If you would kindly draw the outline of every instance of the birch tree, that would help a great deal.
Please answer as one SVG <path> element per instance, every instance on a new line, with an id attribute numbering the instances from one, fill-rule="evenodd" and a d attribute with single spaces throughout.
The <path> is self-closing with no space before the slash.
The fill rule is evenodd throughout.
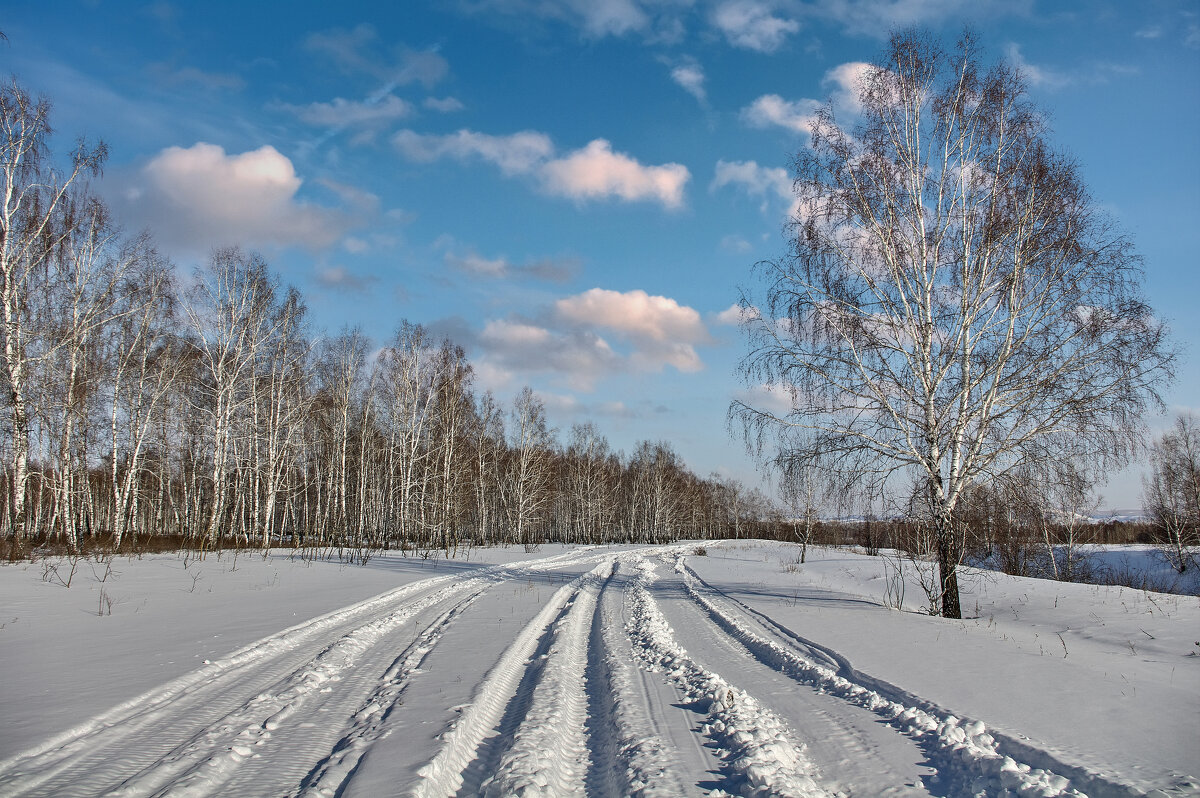
<path id="1" fill-rule="evenodd" d="M 113 496 L 113 546 L 118 548 L 131 523 L 137 523 L 146 456 L 157 421 L 165 427 L 169 399 L 185 372 L 186 364 L 178 339 L 175 289 L 171 265 L 156 252 L 145 237 L 136 239 L 129 276 L 120 295 L 122 309 L 105 343 L 110 350 L 104 359 L 110 363 L 109 402 L 110 479 Z M 159 504 L 166 504 L 165 487 L 170 478 L 163 472 L 160 476 Z M 166 458 L 164 433 L 159 454 L 160 461 Z"/>
<path id="2" fill-rule="evenodd" d="M 210 425 L 211 468 L 210 473 L 211 498 L 204 536 L 209 546 L 216 541 L 229 512 L 230 470 L 236 464 L 237 424 L 243 422 L 253 383 L 259 348 L 266 337 L 266 329 L 275 298 L 275 286 L 265 262 L 260 258 L 233 248 L 215 252 L 206 270 L 201 274 L 186 312 L 194 332 L 202 374 L 196 400 L 203 409 Z"/>
<path id="3" fill-rule="evenodd" d="M 107 155 L 103 144 L 89 150 L 81 144 L 72 155 L 68 171 L 56 171 L 47 141 L 51 134 L 49 101 L 32 97 L 14 81 L 0 87 L 0 322 L 0 341 L 3 376 L 7 391 L 12 433 L 12 461 L 9 530 L 19 540 L 25 533 L 31 426 L 29 399 L 30 372 L 40 353 L 35 340 L 40 331 L 31 327 L 29 299 L 40 288 L 44 288 L 50 257 L 73 228 L 64 219 L 64 206 L 71 203 L 73 193 L 86 176 L 98 173 Z"/>
<path id="4" fill-rule="evenodd" d="M 1141 298 L 1142 265 L 1129 240 L 1100 212 L 1071 157 L 1053 149 L 1043 114 L 1030 102 L 1020 71 L 1003 61 L 986 69 L 970 34 L 949 54 L 920 31 L 894 34 L 884 56 L 861 77 L 852 125 L 828 104 L 812 123 L 810 145 L 795 158 L 796 211 L 788 228 L 789 253 L 755 268 L 764 290 L 760 305 L 749 290 L 742 298 L 751 346 L 741 369 L 750 385 L 767 384 L 790 393 L 790 411 L 778 412 L 737 401 L 730 409 L 751 446 L 763 452 L 782 432 L 781 456 L 801 463 L 812 462 L 859 484 L 906 480 L 920 490 L 934 529 L 943 616 L 961 617 L 956 568 L 963 552 L 955 507 L 969 485 L 1045 459 L 1114 464 L 1127 457 L 1139 436 L 1140 418 L 1173 367 L 1165 331 Z M 789 432 L 800 431 L 804 446 L 788 448 Z"/>
<path id="5" fill-rule="evenodd" d="M 553 443 L 553 434 L 547 426 L 544 403 L 526 386 L 515 398 L 511 412 L 509 471 L 508 475 L 509 497 L 509 510 L 513 534 L 518 542 L 530 547 L 540 541 L 534 539 L 538 524 L 551 499 L 550 470 L 550 456 Z"/>
<path id="6" fill-rule="evenodd" d="M 602 540 L 606 532 L 610 534 L 613 520 L 612 508 L 616 489 L 616 469 L 608 441 L 591 422 L 574 425 L 571 430 L 571 438 L 565 454 L 566 461 L 564 495 L 568 508 L 569 539 L 578 542 Z"/>
<path id="7" fill-rule="evenodd" d="M 1195 416 L 1184 414 L 1178 416 L 1173 427 L 1162 435 L 1152 446 L 1150 472 L 1144 479 L 1143 503 L 1164 538 L 1162 549 L 1174 568 L 1182 574 L 1190 567 L 1195 567 L 1197 547 L 1200 547 L 1200 427 Z"/>

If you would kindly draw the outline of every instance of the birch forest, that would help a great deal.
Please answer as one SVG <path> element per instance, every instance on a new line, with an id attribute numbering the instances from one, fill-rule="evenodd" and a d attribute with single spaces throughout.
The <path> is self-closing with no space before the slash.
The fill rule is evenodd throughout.
<path id="1" fill-rule="evenodd" d="M 736 534 L 766 500 L 733 482 L 691 474 L 667 441 L 643 441 L 629 453 L 617 452 L 593 423 L 578 424 L 561 434 L 548 423 L 544 403 L 527 387 L 507 405 L 476 389 L 464 349 L 402 319 L 389 341 L 371 341 L 355 327 L 331 334 L 312 329 L 302 294 L 283 285 L 262 256 L 236 248 L 215 249 L 204 265 L 187 276 L 157 250 L 151 233 L 124 232 L 88 183 L 105 162 L 104 146 L 76 148 L 61 170 L 48 147 L 50 106 L 11 83 L 0 90 L 0 282 L 4 477 L 0 490 L 0 515 L 12 557 L 45 542 L 72 549 L 95 543 L 116 550 L 160 537 L 188 547 L 255 546 L 335 547 L 364 552 L 388 548 L 451 552 L 459 546 L 504 543 L 639 541 Z"/>

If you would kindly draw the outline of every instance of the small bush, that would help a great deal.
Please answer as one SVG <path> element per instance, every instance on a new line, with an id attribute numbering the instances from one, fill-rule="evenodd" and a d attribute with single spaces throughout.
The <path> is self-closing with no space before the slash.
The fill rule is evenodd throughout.
<path id="1" fill-rule="evenodd" d="M 707 556 L 707 551 L 704 546 L 698 546 L 693 551 L 694 556 Z"/>

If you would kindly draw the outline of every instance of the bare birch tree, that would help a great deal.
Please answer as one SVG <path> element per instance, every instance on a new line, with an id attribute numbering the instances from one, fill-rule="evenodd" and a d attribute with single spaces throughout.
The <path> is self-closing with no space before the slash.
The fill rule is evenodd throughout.
<path id="1" fill-rule="evenodd" d="M 810 145 L 795 160 L 797 211 L 789 227 L 790 253 L 756 267 L 766 291 L 760 308 L 748 292 L 743 298 L 751 349 L 742 365 L 746 381 L 790 391 L 791 411 L 780 414 L 739 401 L 730 408 L 752 447 L 761 449 L 775 433 L 802 429 L 806 445 L 784 456 L 819 464 L 858 483 L 904 479 L 920 487 L 934 526 L 943 616 L 961 617 L 956 567 L 962 555 L 954 508 L 970 484 L 1030 463 L 1053 459 L 1111 463 L 1125 458 L 1138 437 L 1141 416 L 1174 365 L 1164 332 L 1141 297 L 1142 268 L 1129 240 L 1099 211 L 1071 158 L 1052 149 L 1043 115 L 1029 101 L 1021 74 L 1006 62 L 984 69 L 973 38 L 966 34 L 951 55 L 919 31 L 895 34 L 882 58 L 859 81 L 857 123 L 849 127 L 827 105 L 812 125 Z"/>
<path id="2" fill-rule="evenodd" d="M 137 524 L 146 456 L 157 421 L 165 427 L 169 397 L 178 387 L 186 368 L 177 333 L 176 297 L 171 265 L 156 252 L 144 236 L 135 240 L 131 267 L 120 297 L 123 308 L 105 343 L 110 351 L 104 358 L 110 363 L 109 402 L 110 479 L 113 496 L 113 546 L 118 548 L 131 523 Z M 160 471 L 159 503 L 165 504 L 167 475 Z M 159 460 L 165 460 L 164 440 L 160 445 Z"/>
<path id="3" fill-rule="evenodd" d="M 612 507 L 616 484 L 615 468 L 608 441 L 591 422 L 574 425 L 571 430 L 571 438 L 565 454 L 566 462 L 564 492 L 568 508 L 568 538 L 574 542 L 602 540 L 605 533 L 611 534 L 613 521 Z"/>
<path id="4" fill-rule="evenodd" d="M 12 434 L 12 461 L 9 530 L 17 539 L 23 536 L 26 521 L 31 425 L 28 393 L 31 368 L 39 353 L 30 338 L 39 333 L 30 327 L 29 299 L 39 287 L 44 289 L 49 257 L 72 230 L 63 213 L 79 181 L 99 171 L 107 155 L 103 143 L 90 150 L 81 145 L 72 155 L 69 170 L 62 174 L 53 168 L 47 141 L 52 132 L 49 121 L 50 105 L 45 99 L 35 99 L 15 82 L 0 87 L 0 310 L 3 377 L 7 387 Z"/>
<path id="5" fill-rule="evenodd" d="M 778 493 L 789 515 L 788 520 L 801 547 L 799 563 L 803 565 L 806 561 L 807 549 L 812 539 L 822 501 L 831 496 L 831 482 L 826 473 L 811 462 L 797 462 L 783 468 L 779 478 Z"/>
<path id="6" fill-rule="evenodd" d="M 1174 568 L 1181 573 L 1196 565 L 1196 549 L 1200 546 L 1200 427 L 1194 415 L 1184 414 L 1178 416 L 1173 427 L 1154 442 L 1151 451 L 1151 468 L 1143 483 L 1143 504 L 1164 537 L 1162 549 Z"/>
<path id="7" fill-rule="evenodd" d="M 211 466 L 210 473 L 211 498 L 203 536 L 210 546 L 228 522 L 231 494 L 235 503 L 245 501 L 245 496 L 231 489 L 230 476 L 240 454 L 234 448 L 242 443 L 241 457 L 246 458 L 245 439 L 238 441 L 239 423 L 244 430 L 246 407 L 250 403 L 259 348 L 264 341 L 275 294 L 274 281 L 263 260 L 235 248 L 215 251 L 206 271 L 201 273 L 187 312 L 193 330 L 203 375 L 198 388 L 198 403 L 207 415 L 210 427 Z"/>
<path id="8" fill-rule="evenodd" d="M 546 423 L 544 403 L 526 386 L 515 399 L 511 412 L 510 440 L 511 452 L 508 471 L 509 513 L 513 533 L 517 541 L 527 546 L 535 545 L 540 542 L 538 526 L 544 512 L 550 504 L 550 458 L 553 436 Z"/>

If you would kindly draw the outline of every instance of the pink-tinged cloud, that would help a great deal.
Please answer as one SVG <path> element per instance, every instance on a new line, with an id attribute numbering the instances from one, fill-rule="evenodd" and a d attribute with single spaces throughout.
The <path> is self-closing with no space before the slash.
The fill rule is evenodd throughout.
<path id="1" fill-rule="evenodd" d="M 705 367 L 695 347 L 715 343 L 697 311 L 665 296 L 651 296 L 641 289 L 623 293 L 597 288 L 561 299 L 534 319 L 515 317 L 489 320 L 473 341 L 481 351 L 480 361 L 497 384 L 535 373 L 554 375 L 573 390 L 591 392 L 599 380 L 618 374 L 659 372 L 669 365 L 682 372 L 697 372 Z"/>
<path id="2" fill-rule="evenodd" d="M 558 300 L 554 305 L 558 316 L 574 323 L 606 327 L 638 337 L 644 337 L 655 341 L 680 340 L 687 342 L 707 341 L 708 334 L 697 311 L 668 297 L 650 295 L 639 288 L 625 293 L 599 288 L 593 288 L 581 294 Z"/>
<path id="3" fill-rule="evenodd" d="M 616 197 L 627 201 L 654 200 L 671 209 L 682 206 L 684 188 L 690 177 L 689 171 L 682 165 L 673 163 L 660 166 L 644 166 L 629 156 L 613 152 L 609 141 L 597 138 L 583 148 L 544 165 L 542 175 L 546 188 L 550 193 L 581 199 Z"/>
<path id="4" fill-rule="evenodd" d="M 411 130 L 398 131 L 392 142 L 399 152 L 411 160 L 425 162 L 448 158 L 465 161 L 476 158 L 495 164 L 507 176 L 525 175 L 534 178 L 547 194 L 581 200 L 615 198 L 625 201 L 656 200 L 671 209 L 682 206 L 684 189 L 691 175 L 684 165 L 672 163 L 659 166 L 647 166 L 628 155 L 613 151 L 609 142 L 598 138 L 583 148 L 557 158 L 552 140 L 542 132 L 526 131 L 504 136 L 496 136 L 463 129 L 450 135 L 421 134 Z"/>
<path id="5" fill-rule="evenodd" d="M 147 163 L 115 203 L 137 224 L 149 226 L 166 245 L 201 251 L 214 247 L 240 243 L 249 246 L 266 244 L 297 245 L 315 248 L 330 246 L 355 224 L 353 216 L 340 210 L 299 201 L 296 196 L 303 182 L 289 159 L 269 145 L 242 154 L 227 154 L 221 147 L 202 142 L 187 148 L 175 146 L 165 149 Z"/>
<path id="6" fill-rule="evenodd" d="M 658 371 L 668 364 L 684 372 L 700 371 L 704 365 L 695 349 L 696 344 L 710 344 L 712 339 L 698 312 L 667 297 L 650 295 L 639 289 L 623 293 L 599 288 L 594 288 L 581 294 L 559 300 L 555 304 L 555 316 L 568 324 L 580 327 L 596 327 L 611 330 L 629 343 L 634 349 L 629 361 L 639 370 Z"/>

